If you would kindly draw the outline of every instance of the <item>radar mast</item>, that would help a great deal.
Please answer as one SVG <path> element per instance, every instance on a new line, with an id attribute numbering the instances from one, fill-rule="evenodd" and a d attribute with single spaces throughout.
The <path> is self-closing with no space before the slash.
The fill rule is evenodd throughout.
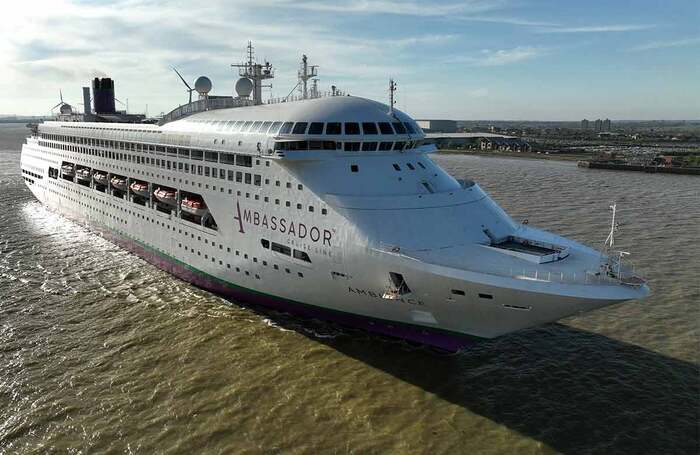
<path id="1" fill-rule="evenodd" d="M 254 55 L 254 49 L 250 40 L 247 46 L 247 62 L 236 64 L 232 64 L 231 66 L 239 69 L 239 74 L 242 78 L 246 78 L 252 81 L 253 85 L 253 102 L 256 106 L 262 104 L 262 87 L 268 88 L 272 85 L 263 85 L 264 80 L 274 78 L 274 72 L 272 66 L 269 62 L 265 61 L 264 64 L 256 63 Z"/>

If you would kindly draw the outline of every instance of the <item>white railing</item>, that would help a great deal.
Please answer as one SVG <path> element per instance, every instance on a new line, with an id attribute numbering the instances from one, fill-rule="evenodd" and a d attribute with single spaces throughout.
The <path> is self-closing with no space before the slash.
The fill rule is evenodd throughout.
<path id="1" fill-rule="evenodd" d="M 556 271 L 535 267 L 509 267 L 499 264 L 479 262 L 478 269 L 463 268 L 467 271 L 523 280 L 552 283 L 573 284 L 604 284 L 617 285 L 621 284 L 640 285 L 645 282 L 636 271 L 634 266 L 630 263 L 619 266 L 616 260 L 610 258 L 608 262 L 602 261 L 598 270 Z M 396 255 L 409 260 L 423 262 L 420 254 L 421 250 L 406 250 L 397 245 L 381 244 L 379 248 L 372 248 L 372 250 L 386 254 Z"/>

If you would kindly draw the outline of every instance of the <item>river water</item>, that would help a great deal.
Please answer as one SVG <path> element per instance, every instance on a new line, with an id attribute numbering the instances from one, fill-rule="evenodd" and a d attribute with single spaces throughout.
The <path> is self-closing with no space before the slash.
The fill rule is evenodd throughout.
<path id="1" fill-rule="evenodd" d="M 19 149 L 27 128 L 0 124 L 0 453 L 201 453 L 650 453 L 697 454 L 700 449 L 700 284 L 700 177 L 577 169 L 574 163 L 439 155 L 432 158 L 459 178 L 473 178 L 516 219 L 598 246 L 607 236 L 610 201 L 617 201 L 621 225 L 617 243 L 648 276 L 653 294 L 642 302 L 630 302 L 474 345 L 463 353 L 448 355 L 316 321 L 304 321 L 234 304 L 174 278 L 41 206 L 25 187 L 19 169 Z"/>

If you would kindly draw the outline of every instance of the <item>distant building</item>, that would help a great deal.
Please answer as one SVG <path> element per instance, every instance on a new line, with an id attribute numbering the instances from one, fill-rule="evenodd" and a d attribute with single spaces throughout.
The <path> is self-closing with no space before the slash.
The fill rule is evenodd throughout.
<path id="1" fill-rule="evenodd" d="M 594 129 L 596 132 L 600 132 L 602 131 L 603 121 L 600 119 L 596 119 L 594 126 L 595 125 Z"/>
<path id="2" fill-rule="evenodd" d="M 421 119 L 423 120 L 416 120 L 417 124 L 422 128 L 424 132 L 429 133 L 435 132 L 448 133 L 453 133 L 457 132 L 457 122 L 453 120 Z"/>
<path id="3" fill-rule="evenodd" d="M 519 138 L 509 137 L 484 137 L 480 139 L 480 150 L 487 150 L 510 151 L 523 152 L 531 152 L 531 147 L 527 142 Z"/>
<path id="4" fill-rule="evenodd" d="M 611 132 L 611 121 L 610 119 L 606 119 L 603 121 L 602 130 L 603 131 Z"/>
<path id="5" fill-rule="evenodd" d="M 586 119 L 583 119 L 581 122 L 581 128 L 584 130 L 588 130 L 590 126 L 590 122 Z"/>

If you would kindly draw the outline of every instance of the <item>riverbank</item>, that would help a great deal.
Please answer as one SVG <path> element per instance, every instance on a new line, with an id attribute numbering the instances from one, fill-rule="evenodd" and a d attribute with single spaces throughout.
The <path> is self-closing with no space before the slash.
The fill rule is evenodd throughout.
<path id="1" fill-rule="evenodd" d="M 550 154 L 530 152 L 505 152 L 501 151 L 461 150 L 440 149 L 437 153 L 443 155 L 456 155 L 479 156 L 506 158 L 531 159 L 566 161 L 575 161 L 592 158 L 590 154 L 563 154 L 565 153 Z"/>

